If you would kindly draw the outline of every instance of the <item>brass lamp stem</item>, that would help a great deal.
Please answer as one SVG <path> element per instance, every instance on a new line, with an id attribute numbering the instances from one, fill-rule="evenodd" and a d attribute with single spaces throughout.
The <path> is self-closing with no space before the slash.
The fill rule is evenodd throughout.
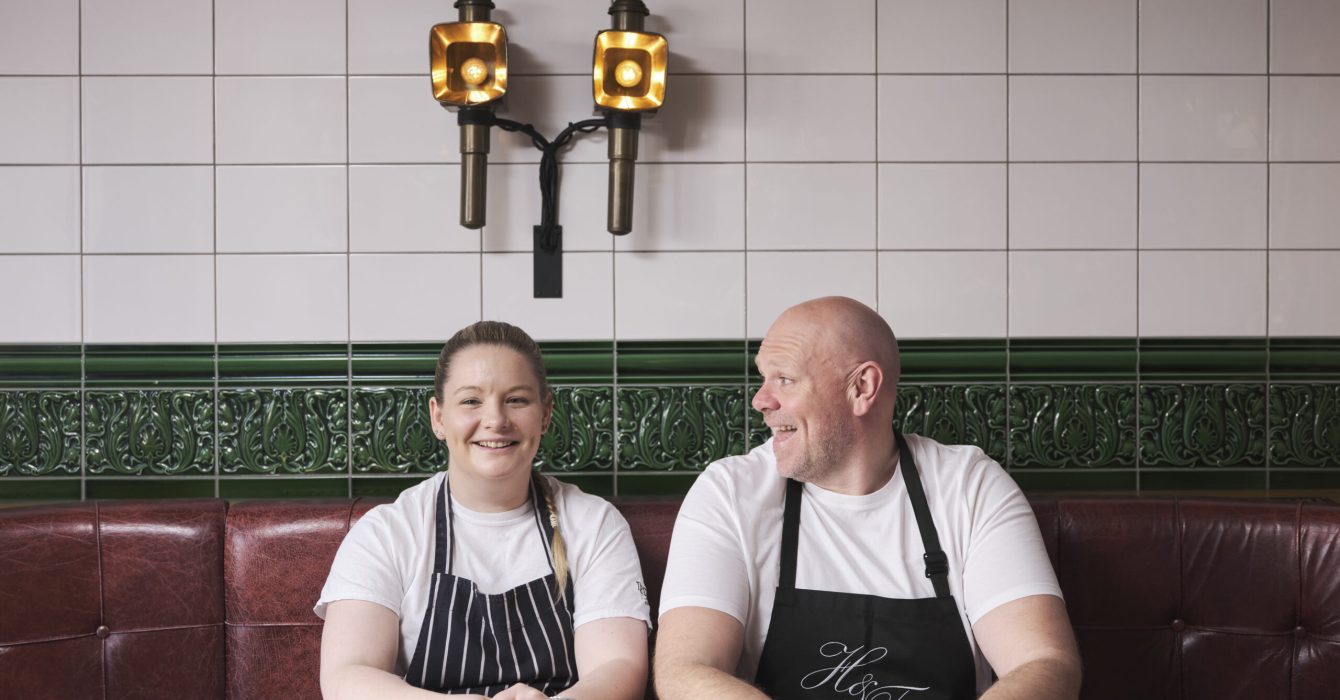
<path id="1" fill-rule="evenodd" d="M 490 146 L 489 126 L 485 124 L 462 123 L 460 127 L 461 180 L 460 224 L 465 228 L 474 229 L 482 228 L 485 223 L 485 211 L 488 155 Z"/>
<path id="2" fill-rule="evenodd" d="M 635 163 L 638 153 L 638 135 L 641 119 L 641 114 L 618 113 L 610 115 L 608 154 L 610 164 L 609 168 L 607 230 L 614 235 L 626 235 L 632 231 L 635 172 Z"/>

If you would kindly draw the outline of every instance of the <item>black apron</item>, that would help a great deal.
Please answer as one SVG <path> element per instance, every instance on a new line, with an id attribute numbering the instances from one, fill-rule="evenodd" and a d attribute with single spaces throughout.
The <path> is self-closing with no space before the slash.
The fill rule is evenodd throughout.
<path id="1" fill-rule="evenodd" d="M 757 671 L 756 684 L 773 698 L 856 698 L 870 700 L 970 700 L 977 697 L 975 659 L 949 586 L 947 556 L 942 552 L 913 457 L 902 436 L 894 434 L 901 455 L 897 469 L 903 476 L 925 551 L 926 573 L 936 592 L 935 598 L 891 599 L 870 595 L 795 588 L 802 483 L 789 479 L 785 497 L 780 576 L 770 624 Z"/>
<path id="2" fill-rule="evenodd" d="M 577 683 L 573 630 L 573 585 L 570 577 L 561 600 L 558 595 L 551 550 L 553 531 L 547 518 L 540 515 L 543 503 L 536 475 L 531 484 L 531 499 L 537 529 L 551 573 L 500 594 L 482 594 L 473 581 L 451 574 L 454 557 L 453 520 L 449 477 L 439 489 L 436 510 L 435 563 L 428 603 L 416 648 L 404 679 L 413 686 L 450 694 L 478 694 L 490 696 L 520 681 L 548 695 L 560 692 Z"/>

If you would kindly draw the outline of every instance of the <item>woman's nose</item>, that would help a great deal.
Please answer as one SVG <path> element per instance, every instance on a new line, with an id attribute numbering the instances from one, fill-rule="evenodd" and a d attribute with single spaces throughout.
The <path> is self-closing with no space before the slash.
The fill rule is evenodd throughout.
<path id="1" fill-rule="evenodd" d="M 510 426 L 510 420 L 501 404 L 490 404 L 486 411 L 485 420 L 486 426 L 497 429 L 501 429 Z"/>

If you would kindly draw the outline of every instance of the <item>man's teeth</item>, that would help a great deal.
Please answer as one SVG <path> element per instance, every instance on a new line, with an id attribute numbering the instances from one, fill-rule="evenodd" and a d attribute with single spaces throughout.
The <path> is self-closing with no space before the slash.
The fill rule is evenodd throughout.
<path id="1" fill-rule="evenodd" d="M 515 443 L 512 441 L 479 441 L 475 444 L 490 448 L 500 448 L 507 447 Z"/>
<path id="2" fill-rule="evenodd" d="M 787 432 L 791 432 L 796 430 L 796 426 L 772 426 L 773 433 Z"/>

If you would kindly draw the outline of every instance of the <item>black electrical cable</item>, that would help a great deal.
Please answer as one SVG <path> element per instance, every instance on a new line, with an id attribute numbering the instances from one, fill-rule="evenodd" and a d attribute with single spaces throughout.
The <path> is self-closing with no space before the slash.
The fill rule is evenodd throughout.
<path id="1" fill-rule="evenodd" d="M 492 123 L 505 131 L 522 133 L 530 137 L 533 145 L 542 152 L 539 173 L 541 197 L 540 247 L 548 253 L 557 249 L 558 179 L 559 172 L 557 154 L 577 133 L 588 133 L 608 124 L 605 117 L 572 122 L 551 141 L 538 132 L 533 125 L 496 117 L 490 114 Z"/>

